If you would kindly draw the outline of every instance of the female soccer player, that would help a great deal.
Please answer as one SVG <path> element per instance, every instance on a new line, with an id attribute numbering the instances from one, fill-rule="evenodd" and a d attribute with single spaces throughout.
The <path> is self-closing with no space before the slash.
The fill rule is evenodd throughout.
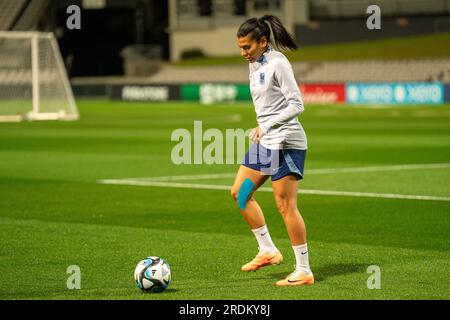
<path id="1" fill-rule="evenodd" d="M 249 149 L 237 173 L 231 192 L 245 219 L 255 236 L 259 246 L 259 252 L 253 260 L 241 267 L 242 271 L 255 271 L 262 267 L 281 263 L 284 258 L 272 241 L 261 209 L 252 194 L 271 176 L 272 186 L 277 207 L 284 221 L 296 258 L 296 270 L 282 280 L 275 283 L 279 286 L 304 285 L 315 283 L 309 264 L 305 224 L 297 206 L 298 180 L 303 178 L 303 171 L 307 145 L 306 135 L 297 117 L 303 112 L 304 108 L 300 92 L 291 66 L 285 55 L 273 48 L 272 43 L 278 48 L 294 50 L 298 48 L 293 39 L 276 16 L 266 15 L 259 19 L 253 18 L 245 21 L 240 27 L 237 33 L 237 41 L 241 54 L 249 63 L 250 88 L 257 118 L 258 126 L 252 130 L 249 136 L 253 143 Z"/>

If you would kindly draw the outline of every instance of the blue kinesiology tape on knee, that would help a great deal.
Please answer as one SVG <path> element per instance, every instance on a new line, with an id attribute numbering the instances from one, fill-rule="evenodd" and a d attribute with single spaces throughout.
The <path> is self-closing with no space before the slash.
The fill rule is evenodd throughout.
<path id="1" fill-rule="evenodd" d="M 255 186 L 253 182 L 248 178 L 246 179 L 245 179 L 240 188 L 238 194 L 238 198 L 237 202 L 239 207 L 241 210 L 245 210 L 248 199 Z"/>

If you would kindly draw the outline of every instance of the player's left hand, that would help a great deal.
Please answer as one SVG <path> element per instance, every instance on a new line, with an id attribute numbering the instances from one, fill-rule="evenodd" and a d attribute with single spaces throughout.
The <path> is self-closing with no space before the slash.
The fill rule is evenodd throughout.
<path id="1" fill-rule="evenodd" d="M 251 131 L 249 135 L 250 139 L 256 143 L 259 143 L 261 139 L 264 134 L 263 130 L 259 127 L 256 127 Z"/>

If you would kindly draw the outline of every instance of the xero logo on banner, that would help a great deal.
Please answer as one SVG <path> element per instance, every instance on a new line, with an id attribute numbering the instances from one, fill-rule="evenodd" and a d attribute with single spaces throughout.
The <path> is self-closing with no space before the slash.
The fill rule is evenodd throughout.
<path id="1" fill-rule="evenodd" d="M 444 87 L 442 83 L 382 83 L 366 84 L 362 83 L 354 84 L 351 83 L 346 85 L 346 98 L 348 103 L 387 104 L 439 104 L 444 102 Z"/>

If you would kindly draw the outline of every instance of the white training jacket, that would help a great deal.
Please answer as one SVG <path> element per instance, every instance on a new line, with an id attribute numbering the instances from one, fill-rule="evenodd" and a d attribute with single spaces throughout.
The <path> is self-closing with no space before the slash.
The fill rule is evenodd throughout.
<path id="1" fill-rule="evenodd" d="M 307 149 L 307 140 L 306 135 L 297 117 L 304 111 L 303 102 L 299 88 L 294 76 L 292 66 L 284 54 L 269 47 L 269 49 L 256 61 L 249 64 L 249 70 L 250 90 L 255 108 L 257 121 L 264 134 L 260 141 L 261 145 L 269 149 Z"/>

